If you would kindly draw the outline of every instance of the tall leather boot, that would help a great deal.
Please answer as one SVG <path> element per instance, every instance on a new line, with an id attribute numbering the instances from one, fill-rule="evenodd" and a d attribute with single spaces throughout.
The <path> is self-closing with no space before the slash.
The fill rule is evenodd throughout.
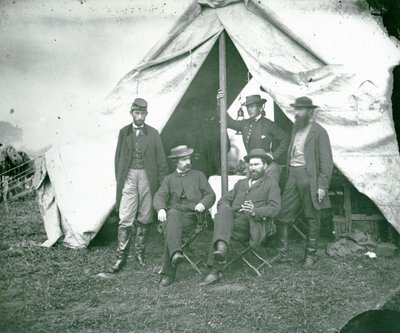
<path id="1" fill-rule="evenodd" d="M 305 262 L 303 266 L 304 269 L 307 270 L 312 269 L 317 259 L 317 251 L 319 234 L 320 230 L 319 225 L 319 220 L 315 219 L 310 219 L 308 222 L 308 234 L 305 252 Z"/>
<path id="2" fill-rule="evenodd" d="M 270 264 L 278 263 L 285 259 L 286 259 L 288 248 L 288 231 L 289 229 L 287 224 L 280 224 L 280 243 L 277 248 L 277 255 L 276 255 L 270 260 Z"/>
<path id="3" fill-rule="evenodd" d="M 148 232 L 149 226 L 144 224 L 141 224 L 137 223 L 136 237 L 133 252 L 134 250 L 134 256 L 137 261 L 141 266 L 145 266 L 144 257 L 145 247 L 147 239 Z"/>
<path id="4" fill-rule="evenodd" d="M 113 267 L 111 269 L 112 272 L 115 273 L 119 272 L 125 265 L 129 253 L 129 249 L 131 244 L 131 238 L 133 227 L 119 226 L 118 231 L 118 235 L 117 256 L 117 260 Z"/>

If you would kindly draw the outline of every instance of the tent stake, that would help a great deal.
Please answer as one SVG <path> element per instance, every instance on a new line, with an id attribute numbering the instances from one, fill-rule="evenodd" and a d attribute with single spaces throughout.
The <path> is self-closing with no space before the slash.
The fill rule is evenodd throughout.
<path id="1" fill-rule="evenodd" d="M 226 54 L 225 35 L 224 30 L 219 37 L 219 87 L 224 93 L 224 97 L 220 101 L 220 130 L 221 152 L 221 192 L 223 197 L 228 190 L 227 158 L 227 140 L 226 136 L 227 126 L 227 120 L 226 115 L 227 107 L 226 70 Z"/>

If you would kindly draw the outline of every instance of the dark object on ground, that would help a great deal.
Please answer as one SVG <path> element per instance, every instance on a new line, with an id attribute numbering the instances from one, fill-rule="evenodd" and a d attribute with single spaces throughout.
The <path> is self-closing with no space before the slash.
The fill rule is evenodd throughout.
<path id="1" fill-rule="evenodd" d="M 360 314 L 351 319 L 341 330 L 340 333 L 376 333 L 380 332 L 385 333 L 400 333 L 400 312 L 395 311 L 386 309 L 384 310 L 370 310 Z"/>

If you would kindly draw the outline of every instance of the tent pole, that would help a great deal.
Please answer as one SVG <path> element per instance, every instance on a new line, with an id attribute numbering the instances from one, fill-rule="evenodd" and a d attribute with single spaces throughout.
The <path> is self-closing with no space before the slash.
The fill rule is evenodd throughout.
<path id="1" fill-rule="evenodd" d="M 219 87 L 224 93 L 224 97 L 220 101 L 220 130 L 221 152 L 221 192 L 224 196 L 228 190 L 227 158 L 227 138 L 226 134 L 227 126 L 227 120 L 226 115 L 227 107 L 226 70 L 226 52 L 225 35 L 224 30 L 219 37 Z"/>

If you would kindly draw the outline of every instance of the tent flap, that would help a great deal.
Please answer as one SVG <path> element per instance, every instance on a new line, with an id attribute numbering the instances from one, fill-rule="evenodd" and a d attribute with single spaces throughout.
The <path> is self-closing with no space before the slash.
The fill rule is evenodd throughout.
<path id="1" fill-rule="evenodd" d="M 227 32 L 255 80 L 261 84 L 289 118 L 293 120 L 293 109 L 289 106 L 297 96 L 308 95 L 318 106 L 317 119 L 329 133 L 335 164 L 357 189 L 372 199 L 391 224 L 400 232 L 400 159 L 392 120 L 390 99 L 391 91 L 390 68 L 400 62 L 400 52 L 367 11 L 355 10 L 344 16 L 333 0 L 316 0 L 304 7 L 304 3 L 285 0 L 250 1 L 236 2 L 215 9 L 203 6 L 194 1 L 166 37 L 157 44 L 137 67 L 121 79 L 88 124 L 85 138 L 51 149 L 46 155 L 46 165 L 61 216 L 66 245 L 74 247 L 87 246 L 99 229 L 115 204 L 115 186 L 113 159 L 118 130 L 130 121 L 128 110 L 134 98 L 139 95 L 149 101 L 147 123 L 161 131 L 170 117 L 223 30 Z"/>

